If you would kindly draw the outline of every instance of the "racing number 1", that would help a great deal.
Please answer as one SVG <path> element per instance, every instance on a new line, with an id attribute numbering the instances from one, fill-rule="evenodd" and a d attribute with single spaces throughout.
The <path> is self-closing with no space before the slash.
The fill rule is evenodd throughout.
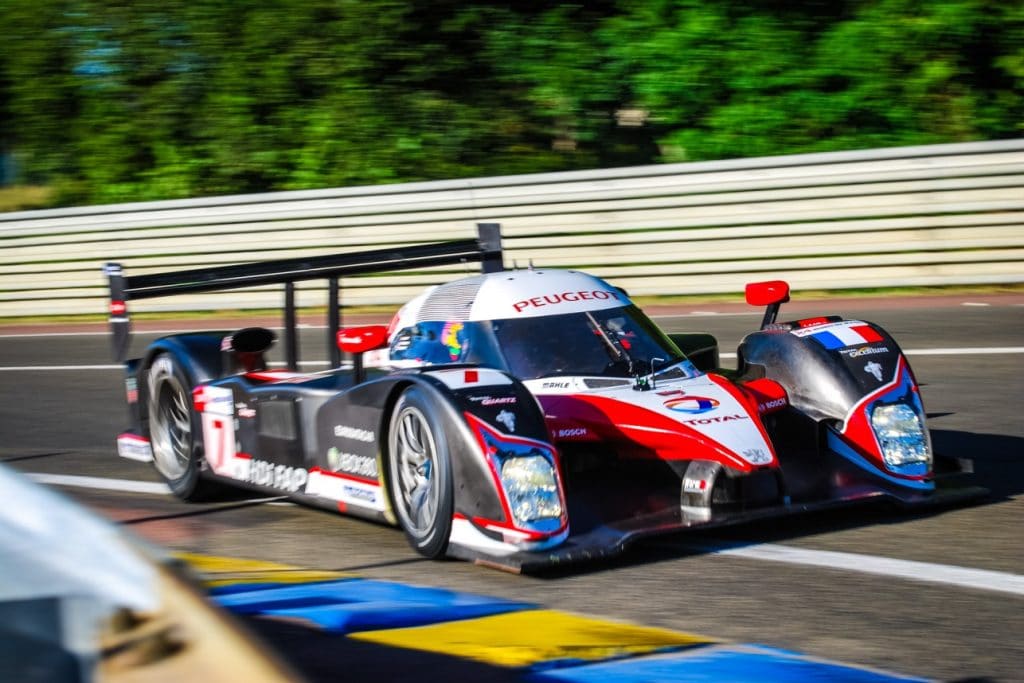
<path id="1" fill-rule="evenodd" d="M 231 463 L 236 450 L 235 435 L 231 417 L 202 413 L 205 456 L 215 474 L 230 476 Z"/>

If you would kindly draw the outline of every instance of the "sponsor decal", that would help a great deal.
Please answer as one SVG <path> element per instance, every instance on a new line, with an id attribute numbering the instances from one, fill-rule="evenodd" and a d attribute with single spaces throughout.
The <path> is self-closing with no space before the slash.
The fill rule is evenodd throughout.
<path id="1" fill-rule="evenodd" d="M 589 291 L 564 292 L 540 296 L 514 303 L 513 307 L 517 314 L 529 308 L 537 308 L 546 306 L 583 301 L 620 299 L 619 293 L 606 290 L 587 290 Z"/>
<path id="2" fill-rule="evenodd" d="M 350 499 L 361 501 L 372 504 L 376 503 L 377 496 L 375 491 L 371 490 L 348 483 L 344 483 L 342 487 L 343 494 Z"/>
<path id="3" fill-rule="evenodd" d="M 580 427 L 576 428 L 566 428 L 557 430 L 556 435 L 555 433 L 556 438 L 568 438 L 589 436 L 589 431 L 585 428 Z"/>
<path id="4" fill-rule="evenodd" d="M 713 398 L 698 396 L 687 396 L 667 400 L 664 404 L 669 410 L 691 414 L 700 414 L 708 412 L 715 409 L 720 405 L 719 401 Z"/>
<path id="5" fill-rule="evenodd" d="M 881 335 L 867 324 L 836 324 L 818 327 L 812 327 L 793 331 L 799 336 L 804 336 L 807 332 L 811 338 L 829 350 L 836 350 L 852 346 L 858 346 L 883 341 Z"/>
<path id="6" fill-rule="evenodd" d="M 542 389 L 567 389 L 571 387 L 573 383 L 566 381 L 548 381 L 541 384 Z"/>
<path id="7" fill-rule="evenodd" d="M 518 399 L 514 396 L 503 397 L 481 396 L 469 397 L 469 401 L 482 403 L 480 404 L 484 406 L 501 405 L 508 405 L 515 404 Z"/>
<path id="8" fill-rule="evenodd" d="M 144 462 L 148 462 L 152 461 L 152 453 L 149 441 L 141 437 L 130 434 L 121 434 L 117 440 L 117 445 L 118 455 L 125 458 Z"/>
<path id="9" fill-rule="evenodd" d="M 442 329 L 441 340 L 447 349 L 449 354 L 449 358 L 454 361 L 460 358 L 462 350 L 462 345 L 459 339 L 459 333 L 463 330 L 464 324 L 461 322 L 446 323 Z"/>
<path id="10" fill-rule="evenodd" d="M 110 314 L 114 316 L 124 316 L 128 310 L 124 301 L 113 300 L 110 304 Z"/>
<path id="11" fill-rule="evenodd" d="M 699 493 L 703 491 L 707 488 L 707 481 L 703 479 L 690 478 L 688 477 L 683 480 L 683 488 L 684 492 L 693 493 Z"/>
<path id="12" fill-rule="evenodd" d="M 235 404 L 236 414 L 241 418 L 254 418 L 256 415 L 256 411 L 248 406 L 248 404 L 244 402 L 239 402 Z"/>
<path id="13" fill-rule="evenodd" d="M 869 361 L 864 367 L 864 371 L 875 377 L 876 381 L 882 382 L 883 378 L 883 369 L 881 365 L 874 361 Z"/>
<path id="14" fill-rule="evenodd" d="M 783 407 L 787 405 L 787 400 L 784 398 L 779 398 L 759 404 L 759 412 L 766 412 L 774 409 Z"/>
<path id="15" fill-rule="evenodd" d="M 742 450 L 743 457 L 749 462 L 757 465 L 770 463 L 772 460 L 772 455 L 765 450 L 760 448 Z"/>
<path id="16" fill-rule="evenodd" d="M 135 377 L 127 377 L 125 381 L 126 391 L 126 399 L 129 404 L 138 403 L 138 394 L 137 381 Z"/>
<path id="17" fill-rule="evenodd" d="M 683 424 L 694 425 L 704 425 L 728 422 L 731 421 L 750 419 L 747 415 L 735 414 L 734 415 L 718 416 L 712 417 L 691 419 L 682 421 Z"/>
<path id="18" fill-rule="evenodd" d="M 198 412 L 227 416 L 233 415 L 234 396 L 230 388 L 217 386 L 201 385 L 193 390 L 193 400 L 194 406 Z"/>
<path id="19" fill-rule="evenodd" d="M 334 428 L 334 437 L 343 438 L 368 443 L 373 443 L 377 440 L 373 431 L 348 426 L 336 425 Z"/>
<path id="20" fill-rule="evenodd" d="M 513 384 L 513 380 L 503 373 L 492 369 L 482 368 L 475 368 L 471 369 L 443 369 L 430 372 L 431 376 L 442 382 L 448 387 L 456 390 L 466 388 L 471 385 L 477 385 L 473 388 L 487 386 L 505 386 Z"/>
<path id="21" fill-rule="evenodd" d="M 886 346 L 878 346 L 872 347 L 868 346 L 849 349 L 844 349 L 839 352 L 842 354 L 854 358 L 861 356 L 888 353 L 890 350 Z"/>
<path id="22" fill-rule="evenodd" d="M 339 451 L 336 447 L 331 447 L 327 453 L 327 462 L 332 471 L 340 471 L 372 479 L 377 479 L 378 475 L 377 463 L 375 458 L 368 456 Z"/>
<path id="23" fill-rule="evenodd" d="M 515 424 L 516 418 L 515 414 L 507 410 L 503 410 L 494 418 L 503 425 L 504 425 L 509 432 L 515 432 Z"/>
<path id="24" fill-rule="evenodd" d="M 247 481 L 256 485 L 271 487 L 289 492 L 296 492 L 306 485 L 308 478 L 308 472 L 301 468 L 295 468 L 254 459 L 250 462 Z"/>
<path id="25" fill-rule="evenodd" d="M 309 478 L 305 492 L 308 495 L 316 496 L 362 507 L 367 507 L 377 510 L 383 510 L 383 504 L 378 483 L 363 482 L 346 478 L 345 473 L 334 474 L 315 468 L 309 471 Z"/>

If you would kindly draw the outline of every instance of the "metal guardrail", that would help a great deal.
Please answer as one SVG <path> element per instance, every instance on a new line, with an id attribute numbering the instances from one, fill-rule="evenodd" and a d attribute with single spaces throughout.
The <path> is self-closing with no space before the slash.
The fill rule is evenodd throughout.
<path id="1" fill-rule="evenodd" d="M 0 317 L 106 311 L 105 261 L 120 260 L 130 275 L 284 258 L 294 259 L 470 237 L 477 222 L 501 222 L 507 265 L 583 268 L 639 295 L 738 292 L 750 279 L 787 278 L 795 289 L 821 289 L 1024 282 L 1024 141 L 1011 140 L 528 175 L 0 213 Z M 459 276 L 463 270 L 444 267 L 345 279 L 345 305 L 398 304 L 429 285 Z M 279 286 L 190 295 L 140 304 L 135 310 L 279 308 L 283 299 Z M 326 292 L 299 286 L 299 305 L 324 305 Z"/>

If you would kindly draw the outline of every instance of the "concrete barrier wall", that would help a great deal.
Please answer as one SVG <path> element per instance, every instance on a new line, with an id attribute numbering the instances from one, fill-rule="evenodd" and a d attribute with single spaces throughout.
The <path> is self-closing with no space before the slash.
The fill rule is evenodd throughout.
<path id="1" fill-rule="evenodd" d="M 97 206 L 0 214 L 0 317 L 106 311 L 106 283 L 100 268 L 108 261 L 120 261 L 129 275 L 192 267 L 325 254 L 474 236 L 476 222 L 501 222 L 508 266 L 578 267 L 609 279 L 637 296 L 737 292 L 751 279 L 788 279 L 796 290 L 1023 282 L 1024 278 L 1024 139 L 543 174 Z M 428 285 L 456 277 L 463 271 L 451 267 L 342 280 L 343 304 L 399 304 Z M 283 298 L 278 287 L 138 301 L 132 311 L 278 308 Z M 315 282 L 299 285 L 299 306 L 322 305 L 326 291 Z"/>

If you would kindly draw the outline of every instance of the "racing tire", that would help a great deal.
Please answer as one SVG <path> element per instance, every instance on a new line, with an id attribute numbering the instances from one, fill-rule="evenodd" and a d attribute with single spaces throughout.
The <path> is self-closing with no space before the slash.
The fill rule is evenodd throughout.
<path id="1" fill-rule="evenodd" d="M 395 514 L 411 546 L 420 554 L 431 559 L 442 558 L 446 552 L 452 527 L 453 499 L 452 469 L 446 436 L 436 408 L 422 389 L 414 386 L 406 389 L 400 396 L 393 409 L 388 438 L 388 487 Z"/>
<path id="2" fill-rule="evenodd" d="M 201 433 L 199 419 L 192 407 L 191 389 L 193 384 L 178 361 L 171 354 L 161 353 L 155 357 L 146 372 L 147 400 L 147 430 L 152 450 L 154 467 L 176 497 L 182 500 L 192 502 L 207 500 L 215 496 L 215 485 L 200 478 L 201 447 L 196 435 Z"/>

